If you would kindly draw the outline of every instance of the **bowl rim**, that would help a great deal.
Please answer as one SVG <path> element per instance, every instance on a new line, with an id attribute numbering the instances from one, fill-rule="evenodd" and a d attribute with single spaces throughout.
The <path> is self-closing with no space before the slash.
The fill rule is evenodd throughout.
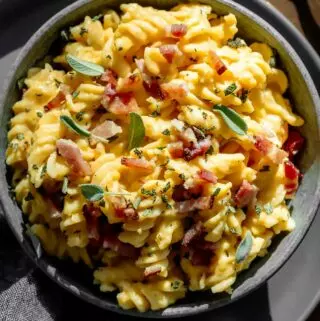
<path id="1" fill-rule="evenodd" d="M 310 211 L 309 218 L 309 222 L 302 230 L 299 236 L 292 244 L 290 251 L 287 251 L 283 257 L 255 284 L 248 287 L 240 294 L 235 297 L 224 299 L 217 302 L 190 307 L 185 306 L 179 307 L 172 306 L 164 310 L 156 311 L 150 311 L 142 313 L 135 310 L 123 310 L 118 306 L 94 295 L 78 289 L 78 287 L 74 286 L 68 276 L 53 269 L 45 260 L 37 258 L 34 254 L 34 250 L 26 243 L 22 241 L 10 218 L 7 202 L 12 201 L 7 193 L 0 193 L 0 203 L 5 217 L 13 233 L 23 249 L 34 263 L 48 276 L 55 282 L 68 291 L 79 298 L 96 306 L 114 312 L 126 315 L 145 318 L 174 318 L 194 315 L 203 312 L 211 311 L 218 308 L 234 302 L 256 290 L 261 286 L 279 270 L 289 259 L 303 240 L 311 225 L 315 217 L 320 202 L 320 198 L 313 205 Z M 282 34 L 265 20 L 252 11 L 241 4 L 230 0 L 212 0 L 212 2 L 216 2 L 227 6 L 247 17 L 248 19 L 253 20 L 261 27 L 267 27 L 268 32 L 280 41 L 283 47 L 290 52 L 292 60 L 299 66 L 300 73 L 304 76 L 306 85 L 311 95 L 318 121 L 318 138 L 320 135 L 320 107 L 318 93 L 309 72 L 295 50 Z M 4 112 L 5 108 L 4 103 L 10 86 L 14 79 L 15 70 L 28 55 L 30 50 L 38 41 L 42 37 L 56 24 L 65 16 L 93 1 L 91 0 L 79 0 L 62 9 L 50 18 L 47 22 L 43 24 L 27 42 L 20 51 L 5 80 L 0 99 L 0 115 Z M 287 18 L 277 11 L 277 9 L 267 2 L 263 4 L 261 0 L 257 0 L 267 10 L 276 16 L 277 19 L 285 23 L 290 30 L 303 45 L 307 46 L 313 59 L 317 59 L 318 57 L 314 50 L 308 42 L 292 24 Z M 1 172 L 0 185 L 6 187 L 7 181 L 4 173 Z M 320 189 L 320 182 L 318 181 L 315 195 L 319 195 Z M 164 314 L 161 313 L 167 310 L 168 312 Z M 318 63 L 320 67 L 320 59 Z"/>

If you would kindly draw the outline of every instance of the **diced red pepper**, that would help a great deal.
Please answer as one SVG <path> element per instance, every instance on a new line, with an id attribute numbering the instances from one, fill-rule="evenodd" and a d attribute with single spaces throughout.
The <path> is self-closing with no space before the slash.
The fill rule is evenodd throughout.
<path id="1" fill-rule="evenodd" d="M 299 171 L 294 165 L 291 161 L 286 161 L 284 165 L 285 174 L 286 178 L 290 179 L 291 180 L 295 180 L 299 178 Z"/>
<path id="2" fill-rule="evenodd" d="M 287 141 L 284 144 L 283 149 L 289 153 L 289 158 L 292 160 L 295 155 L 300 151 L 303 146 L 305 140 L 298 131 L 294 130 L 290 130 L 289 133 Z"/>
<path id="3" fill-rule="evenodd" d="M 215 51 L 211 50 L 209 52 L 211 57 L 213 66 L 216 71 L 218 75 L 222 75 L 227 69 L 226 65 L 223 62 L 220 58 L 216 53 Z"/>
<path id="4" fill-rule="evenodd" d="M 172 24 L 171 27 L 171 34 L 173 37 L 180 38 L 184 36 L 187 32 L 187 25 L 183 24 Z"/>
<path id="5" fill-rule="evenodd" d="M 201 179 L 214 184 L 217 183 L 217 177 L 211 172 L 207 170 L 206 170 L 203 169 L 198 172 L 198 175 Z"/>

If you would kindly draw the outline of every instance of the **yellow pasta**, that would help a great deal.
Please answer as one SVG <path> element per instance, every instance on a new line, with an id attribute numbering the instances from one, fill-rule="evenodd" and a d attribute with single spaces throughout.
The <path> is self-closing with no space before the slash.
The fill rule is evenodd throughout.
<path id="1" fill-rule="evenodd" d="M 182 4 L 166 11 L 130 3 L 120 5 L 121 15 L 110 9 L 95 17 L 87 17 L 64 34 L 68 39 L 61 53 L 53 59 L 64 71 L 54 69 L 47 63 L 44 68 L 31 68 L 27 75 L 21 99 L 12 106 L 13 114 L 10 123 L 6 161 L 13 171 L 12 184 L 18 202 L 31 225 L 31 232 L 38 237 L 47 254 L 97 267 L 93 272 L 94 283 L 104 292 L 117 291 L 118 304 L 124 309 L 136 309 L 141 312 L 164 309 L 185 296 L 187 291 L 232 292 L 238 273 L 248 268 L 254 260 L 267 254 L 274 235 L 292 231 L 295 226 L 288 203 L 294 196 L 299 184 L 299 171 L 292 162 L 297 151 L 292 143 L 291 127 L 303 126 L 304 120 L 293 112 L 290 101 L 283 96 L 289 85 L 285 72 L 277 68 L 274 51 L 269 45 L 262 43 L 248 44 L 237 36 L 237 19 L 232 13 L 219 17 L 205 4 Z M 299 141 L 304 139 L 296 132 Z"/>

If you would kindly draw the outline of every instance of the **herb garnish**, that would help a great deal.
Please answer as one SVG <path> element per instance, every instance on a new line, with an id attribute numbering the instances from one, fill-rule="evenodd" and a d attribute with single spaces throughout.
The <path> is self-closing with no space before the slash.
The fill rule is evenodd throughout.
<path id="1" fill-rule="evenodd" d="M 150 190 L 147 190 L 143 188 L 141 190 L 141 194 L 146 196 L 150 196 L 152 197 L 156 196 L 156 191 L 154 189 Z"/>
<path id="2" fill-rule="evenodd" d="M 219 192 L 220 194 L 221 188 L 219 187 L 215 189 L 212 195 L 213 196 L 215 197 L 218 196 Z"/>
<path id="3" fill-rule="evenodd" d="M 220 104 L 218 104 L 213 107 L 213 111 L 215 111 L 219 112 L 223 119 L 230 129 L 239 135 L 245 135 L 248 129 L 246 122 L 245 122 L 239 114 L 232 109 Z"/>
<path id="4" fill-rule="evenodd" d="M 268 203 L 264 205 L 264 209 L 265 211 L 268 215 L 271 214 L 272 214 L 273 210 L 273 205 L 272 207 L 271 203 Z"/>
<path id="5" fill-rule="evenodd" d="M 162 131 L 162 134 L 166 136 L 169 136 L 170 134 L 170 130 L 168 129 L 164 129 L 166 130 Z"/>
<path id="6" fill-rule="evenodd" d="M 128 142 L 129 140 L 128 149 L 130 150 L 134 148 L 139 147 L 142 143 L 144 139 L 145 135 L 145 129 L 143 121 L 140 115 L 136 113 L 132 112 L 130 114 L 130 120 L 129 135 Z"/>
<path id="7" fill-rule="evenodd" d="M 169 182 L 167 182 L 165 186 L 162 190 L 163 193 L 167 192 L 170 188 L 171 187 L 171 183 Z"/>
<path id="8" fill-rule="evenodd" d="M 93 184 L 82 184 L 81 186 L 80 184 L 81 191 L 84 197 L 88 200 L 92 202 L 94 202 L 102 200 L 104 196 L 104 191 L 100 186 Z"/>
<path id="9" fill-rule="evenodd" d="M 99 76 L 103 74 L 105 69 L 101 66 L 97 64 L 84 60 L 81 59 L 73 55 L 69 54 L 67 55 L 66 56 L 66 60 L 70 66 L 72 68 L 76 71 L 82 74 L 89 76 Z"/>
<path id="10" fill-rule="evenodd" d="M 230 39 L 227 41 L 227 45 L 231 47 L 232 48 L 237 48 L 244 47 L 246 46 L 246 42 L 242 39 L 238 37 L 234 39 L 232 39 L 234 40 Z"/>
<path id="11" fill-rule="evenodd" d="M 140 149 L 136 148 L 133 150 L 133 151 L 138 158 L 142 158 L 143 154 L 143 153 Z"/>
<path id="12" fill-rule="evenodd" d="M 240 243 L 237 249 L 236 254 L 236 263 L 240 263 L 244 261 L 248 256 L 252 248 L 253 242 L 252 233 L 249 231 L 248 230 L 245 236 Z"/>
<path id="13" fill-rule="evenodd" d="M 91 135 L 91 133 L 82 127 L 75 123 L 73 119 L 70 117 L 66 115 L 62 115 L 61 117 L 60 115 L 60 121 L 67 127 L 74 132 L 81 136 L 88 137 L 92 136 Z"/>
<path id="14" fill-rule="evenodd" d="M 233 83 L 227 87 L 224 91 L 225 96 L 231 95 L 237 88 L 237 85 L 234 83 Z"/>

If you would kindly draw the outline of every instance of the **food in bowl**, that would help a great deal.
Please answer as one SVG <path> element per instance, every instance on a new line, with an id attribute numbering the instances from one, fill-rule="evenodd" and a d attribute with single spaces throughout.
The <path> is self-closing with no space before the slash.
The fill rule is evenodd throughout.
<path id="1" fill-rule="evenodd" d="M 31 232 L 39 238 L 45 251 L 50 255 L 85 263 L 94 270 L 94 281 L 103 292 L 116 291 L 119 305 L 124 309 L 137 308 L 140 312 L 163 309 L 185 296 L 188 291 L 231 292 L 238 273 L 247 268 L 254 259 L 265 255 L 274 235 L 291 231 L 296 227 L 287 204 L 298 188 L 300 173 L 294 163 L 295 156 L 303 144 L 303 137 L 293 127 L 303 126 L 303 119 L 292 112 L 290 101 L 283 96 L 289 85 L 284 72 L 277 68 L 275 54 L 267 44 L 253 43 L 249 46 L 237 36 L 237 21 L 233 13 L 220 17 L 211 12 L 211 7 L 198 4 L 180 5 L 168 11 L 133 4 L 121 4 L 122 16 L 110 9 L 94 17 L 86 17 L 83 22 L 61 33 L 66 43 L 61 54 L 43 68 L 30 68 L 26 79 L 20 84 L 24 85 L 22 99 L 14 104 L 8 137 L 7 163 L 13 170 L 12 182 L 17 200 L 31 224 Z"/>

